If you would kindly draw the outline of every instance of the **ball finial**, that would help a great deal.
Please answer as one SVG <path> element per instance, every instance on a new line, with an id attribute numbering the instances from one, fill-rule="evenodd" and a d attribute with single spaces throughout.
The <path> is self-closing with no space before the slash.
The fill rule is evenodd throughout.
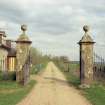
<path id="1" fill-rule="evenodd" d="M 83 28 L 83 29 L 85 32 L 85 33 L 89 31 L 89 26 L 85 25 Z"/>
<path id="2" fill-rule="evenodd" d="M 27 29 L 27 25 L 23 24 L 22 26 L 21 24 L 21 29 L 22 31 L 26 31 Z"/>

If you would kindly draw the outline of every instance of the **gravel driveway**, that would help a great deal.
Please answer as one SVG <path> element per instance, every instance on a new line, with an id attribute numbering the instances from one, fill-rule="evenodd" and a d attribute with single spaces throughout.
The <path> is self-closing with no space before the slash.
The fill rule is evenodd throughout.
<path id="1" fill-rule="evenodd" d="M 45 71 L 40 75 L 37 76 L 37 80 L 38 82 L 34 88 L 32 90 L 26 97 L 27 98 L 23 99 L 19 104 L 16 105 L 92 105 L 81 95 L 80 95 L 79 91 L 72 87 L 73 86 L 68 85 L 67 81 L 64 76 L 60 71 L 54 64 L 53 62 L 49 62 L 47 66 Z"/>

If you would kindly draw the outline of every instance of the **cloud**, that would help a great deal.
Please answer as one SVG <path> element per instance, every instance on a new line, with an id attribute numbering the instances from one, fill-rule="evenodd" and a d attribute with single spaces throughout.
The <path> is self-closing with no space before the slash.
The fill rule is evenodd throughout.
<path id="1" fill-rule="evenodd" d="M 90 33 L 96 42 L 100 44 L 101 42 L 105 42 L 104 38 L 103 38 L 105 34 L 105 28 L 104 30 L 105 24 L 105 5 L 105 1 L 103 0 L 92 0 L 88 0 L 88 2 L 84 1 L 86 0 L 20 0 L 22 1 L 16 0 L 2 0 L 4 1 L 0 1 L 0 28 L 6 28 L 9 37 L 14 39 L 18 37 L 20 33 L 21 35 L 20 29 L 20 25 L 24 23 L 28 25 L 28 30 L 27 34 L 29 35 L 33 42 L 33 46 L 34 46 L 42 50 L 43 53 L 46 53 L 56 55 L 67 55 L 69 58 L 77 60 L 79 55 L 79 47 L 76 43 L 80 40 L 84 33 L 82 30 L 83 25 L 87 24 L 90 25 L 91 29 Z M 97 46 L 95 50 L 99 49 Z"/>

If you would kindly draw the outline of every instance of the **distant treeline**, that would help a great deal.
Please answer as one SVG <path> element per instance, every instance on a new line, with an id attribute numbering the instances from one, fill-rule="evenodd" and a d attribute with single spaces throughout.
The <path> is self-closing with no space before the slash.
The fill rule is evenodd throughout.
<path id="1" fill-rule="evenodd" d="M 46 63 L 50 61 L 56 62 L 57 63 L 61 63 L 61 62 L 66 64 L 67 63 L 72 63 L 79 64 L 79 61 L 70 61 L 70 59 L 66 56 L 56 56 L 44 55 L 37 49 L 33 47 L 31 47 L 31 61 L 33 65 L 39 64 Z"/>
<path id="2" fill-rule="evenodd" d="M 37 49 L 33 47 L 32 46 L 30 51 L 31 61 L 32 65 L 42 64 L 43 63 L 47 63 L 49 60 L 50 59 L 48 55 L 42 55 L 42 53 Z"/>

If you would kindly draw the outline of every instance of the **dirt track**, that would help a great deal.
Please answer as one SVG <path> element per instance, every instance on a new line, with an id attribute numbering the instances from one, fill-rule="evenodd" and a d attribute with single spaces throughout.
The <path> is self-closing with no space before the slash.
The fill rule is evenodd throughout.
<path id="1" fill-rule="evenodd" d="M 84 97 L 80 95 L 80 94 L 77 90 L 72 87 L 69 86 L 67 82 L 67 81 L 64 76 L 52 62 L 49 62 L 49 63 L 46 69 L 42 74 L 37 77 L 38 84 L 37 82 L 37 84 L 33 89 L 28 95 L 26 98 L 21 101 L 18 105 L 91 105 Z"/>

